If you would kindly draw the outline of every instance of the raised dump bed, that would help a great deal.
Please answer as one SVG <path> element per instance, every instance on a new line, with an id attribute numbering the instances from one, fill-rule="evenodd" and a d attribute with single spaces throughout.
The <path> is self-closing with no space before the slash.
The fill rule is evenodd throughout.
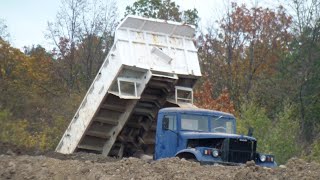
<path id="1" fill-rule="evenodd" d="M 100 153 L 107 155 L 122 157 L 123 156 L 130 156 L 138 151 L 143 151 L 150 154 L 154 151 L 156 119 L 157 113 L 160 108 L 171 106 L 178 106 L 183 102 L 184 104 L 193 102 L 193 94 L 192 89 L 196 81 L 201 75 L 196 49 L 192 39 L 195 32 L 194 27 L 180 23 L 154 19 L 150 19 L 134 16 L 127 16 L 119 25 L 116 30 L 114 44 L 109 53 L 71 122 L 60 141 L 56 149 L 57 152 L 68 154 L 78 151 L 82 151 Z"/>

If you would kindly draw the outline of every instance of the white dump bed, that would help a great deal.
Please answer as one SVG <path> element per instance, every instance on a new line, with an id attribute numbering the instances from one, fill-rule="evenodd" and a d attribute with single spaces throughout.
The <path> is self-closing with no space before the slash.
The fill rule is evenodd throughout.
<path id="1" fill-rule="evenodd" d="M 159 109 L 168 106 L 174 106 L 180 101 L 193 103 L 192 88 L 197 79 L 201 74 L 196 49 L 193 42 L 193 37 L 195 32 L 194 27 L 180 23 L 153 19 L 149 19 L 136 16 L 127 16 L 119 25 L 116 30 L 114 44 L 98 73 L 56 149 L 57 152 L 68 154 L 78 151 L 92 151 L 106 155 L 118 155 L 116 156 L 128 155 L 142 149 L 151 153 L 153 150 L 156 121 L 156 115 Z M 180 98 L 179 91 L 183 92 Z"/>
<path id="2" fill-rule="evenodd" d="M 134 66 L 146 69 L 184 75 L 202 76 L 201 75 L 197 54 L 197 50 L 194 45 L 193 40 L 194 34 L 195 32 L 194 27 L 180 23 L 170 22 L 161 20 L 147 19 L 134 16 L 128 16 L 118 27 L 115 36 L 117 46 L 123 63 L 130 66 Z"/>

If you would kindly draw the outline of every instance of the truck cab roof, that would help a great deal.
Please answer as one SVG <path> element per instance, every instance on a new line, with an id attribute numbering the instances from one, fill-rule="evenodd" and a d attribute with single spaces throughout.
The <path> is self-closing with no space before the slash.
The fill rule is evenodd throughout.
<path id="1" fill-rule="evenodd" d="M 235 118 L 234 115 L 233 115 L 229 113 L 218 111 L 205 109 L 197 108 L 184 108 L 171 107 L 167 108 L 164 108 L 159 111 L 159 113 L 167 113 L 171 112 L 171 113 L 175 112 L 176 113 L 180 113 L 185 114 L 183 113 L 190 114 L 197 114 L 206 115 L 217 116 L 221 116 L 229 118 Z"/>

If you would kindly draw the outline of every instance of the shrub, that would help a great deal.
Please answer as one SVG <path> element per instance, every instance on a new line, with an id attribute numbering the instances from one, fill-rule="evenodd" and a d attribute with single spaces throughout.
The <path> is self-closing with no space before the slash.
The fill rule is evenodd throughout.
<path id="1" fill-rule="evenodd" d="M 249 104 L 245 105 L 242 106 L 242 107 L 240 119 L 237 121 L 238 129 L 238 133 L 241 134 L 247 134 L 248 128 L 250 127 L 254 128 L 254 132 L 253 133 L 258 142 L 258 151 L 265 152 L 270 152 L 270 148 L 268 142 L 269 135 L 269 131 L 272 126 L 270 119 L 267 117 L 266 112 L 264 109 L 257 106 L 252 103 Z"/>
<path id="2" fill-rule="evenodd" d="M 283 111 L 278 114 L 274 123 L 272 130 L 270 141 L 270 147 L 272 152 L 276 157 L 277 161 L 282 164 L 292 157 L 297 156 L 298 156 L 300 151 L 299 150 L 297 142 L 299 129 L 299 125 L 297 117 L 295 111 L 296 113 L 296 108 L 293 106 L 286 105 L 283 110 Z"/>
<path id="3" fill-rule="evenodd" d="M 286 162 L 290 158 L 294 156 L 298 156 L 299 152 L 297 142 L 298 135 L 299 129 L 299 124 L 295 113 L 297 109 L 293 106 L 286 105 L 283 110 L 276 116 L 274 121 L 267 117 L 266 112 L 264 109 L 251 103 L 242 107 L 242 112 L 241 117 L 238 121 L 238 130 L 240 134 L 246 134 L 246 132 L 249 127 L 253 127 L 255 130 L 253 136 L 257 139 L 258 143 L 258 147 L 257 151 L 262 153 L 266 153 L 275 155 L 277 163 L 282 164 Z"/>
<path id="4" fill-rule="evenodd" d="M 38 128 L 34 129 L 35 126 L 30 123 L 29 121 L 25 120 L 13 120 L 11 113 L 7 110 L 2 110 L 4 111 L 0 111 L 0 141 L 5 142 L 28 148 L 37 149 L 41 151 L 53 150 L 57 144 L 66 126 L 66 122 L 64 121 L 62 117 L 57 117 L 51 125 L 47 124 L 43 124 Z M 33 131 L 29 131 L 30 128 Z"/>

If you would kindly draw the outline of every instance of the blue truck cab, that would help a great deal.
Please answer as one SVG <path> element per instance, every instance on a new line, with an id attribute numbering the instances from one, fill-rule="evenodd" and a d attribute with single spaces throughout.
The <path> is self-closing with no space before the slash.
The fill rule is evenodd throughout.
<path id="1" fill-rule="evenodd" d="M 156 141 L 154 158 L 155 160 L 163 158 L 176 157 L 183 158 L 190 160 L 198 161 L 203 164 L 219 163 L 233 165 L 242 164 L 253 160 L 258 165 L 269 167 L 273 167 L 277 166 L 274 156 L 256 152 L 257 144 L 257 140 L 250 136 L 240 135 L 236 134 L 236 119 L 232 114 L 216 111 L 194 108 L 164 108 L 159 111 L 158 116 L 158 120 L 156 132 Z"/>

